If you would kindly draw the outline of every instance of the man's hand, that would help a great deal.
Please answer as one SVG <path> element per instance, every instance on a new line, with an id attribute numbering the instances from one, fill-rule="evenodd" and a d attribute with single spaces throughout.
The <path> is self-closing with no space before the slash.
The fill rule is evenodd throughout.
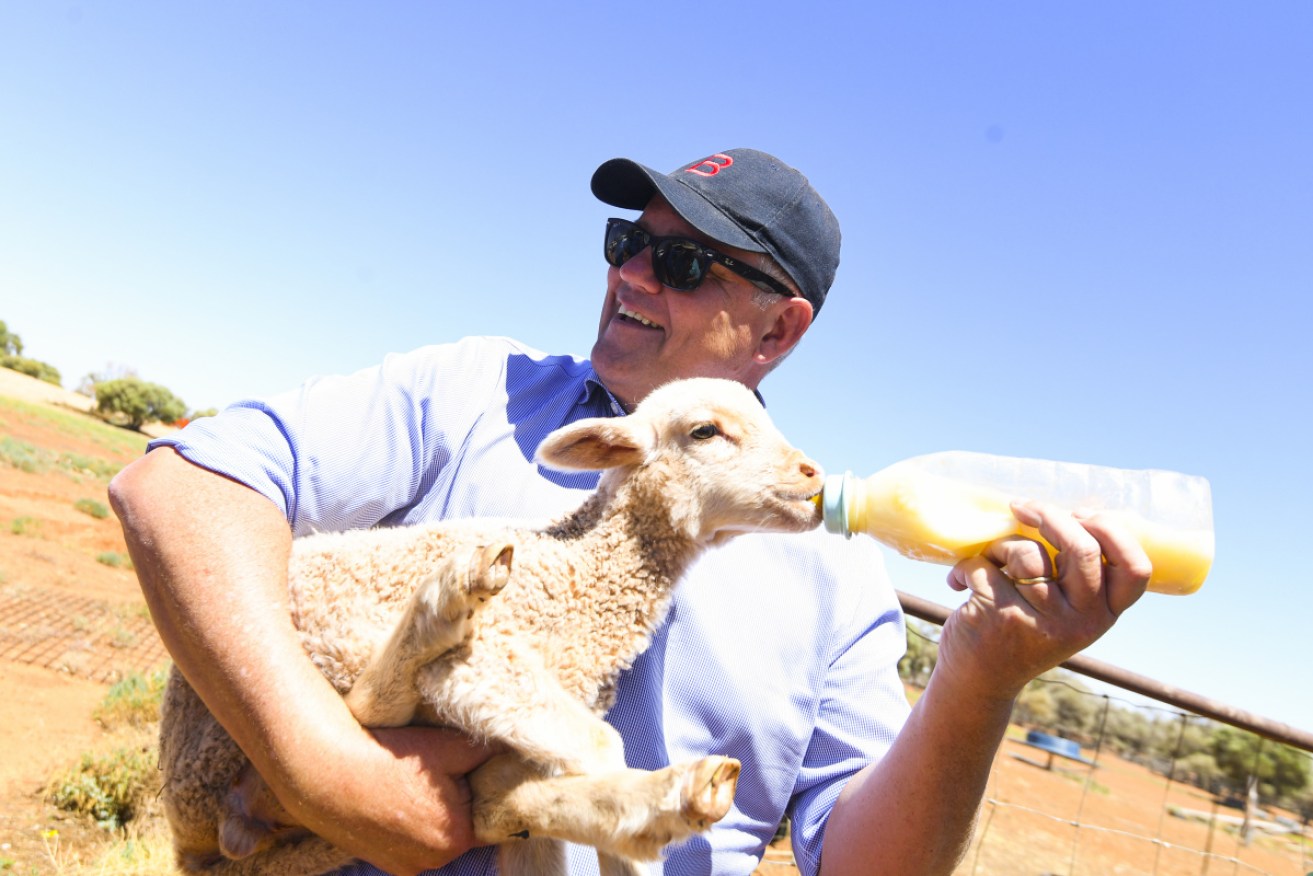
<path id="1" fill-rule="evenodd" d="M 1023 523 L 1036 528 L 1057 551 L 1053 560 L 1039 542 L 1018 536 L 992 543 L 984 556 L 961 562 L 950 573 L 949 583 L 958 590 L 971 590 L 971 597 L 949 617 L 941 637 L 936 674 L 944 673 L 944 680 L 980 695 L 1011 701 L 1027 682 L 1093 643 L 1143 594 L 1152 568 L 1148 557 L 1132 535 L 1104 516 L 1080 517 L 1051 506 L 1035 503 L 1013 506 L 1014 515 Z"/>
<path id="2" fill-rule="evenodd" d="M 307 787 L 279 791 L 293 819 L 343 849 L 385 871 L 403 876 L 442 866 L 475 845 L 471 815 L 471 797 L 466 775 L 492 756 L 492 749 L 474 744 L 452 730 L 418 727 L 366 730 L 361 741 L 335 753 Z"/>

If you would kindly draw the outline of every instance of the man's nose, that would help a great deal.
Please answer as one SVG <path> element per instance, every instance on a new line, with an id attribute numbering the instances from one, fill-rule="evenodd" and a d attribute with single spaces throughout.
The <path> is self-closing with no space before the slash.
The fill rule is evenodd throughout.
<path id="1" fill-rule="evenodd" d="M 655 276 L 652 263 L 653 249 L 649 246 L 631 257 L 618 269 L 622 278 L 626 284 L 639 290 L 654 294 L 661 290 L 662 285 Z"/>

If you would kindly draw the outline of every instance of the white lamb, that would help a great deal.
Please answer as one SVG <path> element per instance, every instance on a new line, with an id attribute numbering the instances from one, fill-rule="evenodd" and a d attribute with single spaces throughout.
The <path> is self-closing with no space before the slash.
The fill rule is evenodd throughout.
<path id="1" fill-rule="evenodd" d="M 478 520 L 320 535 L 297 540 L 289 572 L 293 616 L 307 652 L 366 727 L 426 723 L 456 727 L 473 737 L 504 742 L 513 753 L 495 757 L 471 776 L 478 839 L 499 846 L 503 874 L 564 872 L 563 840 L 595 846 L 604 875 L 636 873 L 634 861 L 655 859 L 665 845 L 706 829 L 730 809 L 740 765 L 731 758 L 713 756 L 651 772 L 626 769 L 621 737 L 600 717 L 612 703 L 617 676 L 644 650 L 667 611 L 675 584 L 703 550 L 746 531 L 804 531 L 819 524 L 820 469 L 779 435 L 754 394 L 732 381 L 703 378 L 672 383 L 652 393 L 629 417 L 578 421 L 549 435 L 537 452 L 540 461 L 559 469 L 606 470 L 595 493 L 576 511 L 544 529 L 509 529 Z M 180 865 L 187 872 L 319 874 L 347 863 L 351 858 L 318 837 L 291 824 L 234 743 L 175 669 L 166 697 L 161 736 L 164 800 Z"/>

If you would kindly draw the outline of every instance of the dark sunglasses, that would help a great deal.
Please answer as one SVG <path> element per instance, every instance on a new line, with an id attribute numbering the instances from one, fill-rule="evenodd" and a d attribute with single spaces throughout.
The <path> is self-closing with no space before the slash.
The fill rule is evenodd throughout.
<path id="1" fill-rule="evenodd" d="M 774 278 L 733 258 L 689 238 L 653 236 L 633 223 L 619 218 L 610 218 L 607 223 L 604 254 L 607 262 L 614 267 L 620 267 L 649 246 L 653 247 L 652 260 L 654 274 L 658 281 L 669 288 L 681 291 L 693 291 L 703 282 L 713 263 L 717 263 L 768 291 L 794 298 L 794 293 Z"/>

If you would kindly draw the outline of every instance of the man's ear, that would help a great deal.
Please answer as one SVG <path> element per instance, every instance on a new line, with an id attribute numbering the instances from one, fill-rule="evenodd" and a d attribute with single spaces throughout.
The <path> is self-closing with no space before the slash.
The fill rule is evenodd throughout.
<path id="1" fill-rule="evenodd" d="M 555 469 L 596 471 L 627 465 L 639 464 L 646 460 L 655 444 L 655 435 L 651 427 L 633 417 L 585 419 L 558 429 L 548 435 L 540 445 L 537 452 L 538 461 Z"/>
<path id="2" fill-rule="evenodd" d="M 783 300 L 775 313 L 773 321 L 767 326 L 767 330 L 760 340 L 757 349 L 757 360 L 767 366 L 788 354 L 799 341 L 810 326 L 814 314 L 812 303 L 801 297 L 794 297 Z"/>

